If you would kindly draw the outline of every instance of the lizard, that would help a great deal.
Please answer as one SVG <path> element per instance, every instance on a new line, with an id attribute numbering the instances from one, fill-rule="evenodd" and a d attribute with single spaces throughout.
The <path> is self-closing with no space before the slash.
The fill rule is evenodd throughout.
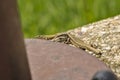
<path id="1" fill-rule="evenodd" d="M 85 43 L 84 42 L 84 41 L 77 37 L 74 36 L 76 35 L 74 35 L 69 32 L 62 32 L 64 33 L 59 33 L 52 35 L 40 35 L 35 38 L 41 39 L 50 40 L 56 42 L 62 42 L 66 44 L 70 44 L 74 45 L 74 46 L 82 49 L 91 51 L 95 53 L 97 55 L 101 55 L 101 51 L 96 49 Z"/>

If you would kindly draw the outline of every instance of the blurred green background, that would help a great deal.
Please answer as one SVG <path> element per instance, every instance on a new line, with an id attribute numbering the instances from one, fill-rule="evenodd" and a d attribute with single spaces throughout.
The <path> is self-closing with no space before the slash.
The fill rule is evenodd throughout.
<path id="1" fill-rule="evenodd" d="M 26 37 L 35 37 L 36 35 L 47 34 L 53 34 L 59 32 L 67 31 L 67 30 L 75 28 L 89 23 L 93 22 L 109 17 L 117 15 L 120 13 L 120 0 L 18 0 L 20 15 L 21 15 L 21 19 L 24 35 Z"/>

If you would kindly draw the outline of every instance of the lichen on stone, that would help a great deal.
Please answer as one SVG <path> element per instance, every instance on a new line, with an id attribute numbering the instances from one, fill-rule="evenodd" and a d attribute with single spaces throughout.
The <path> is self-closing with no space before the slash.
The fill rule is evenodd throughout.
<path id="1" fill-rule="evenodd" d="M 78 37 L 86 43 L 91 46 L 95 48 L 96 49 L 101 50 L 102 54 L 98 58 L 104 62 L 109 67 L 110 67 L 117 76 L 120 77 L 120 15 L 110 18 L 100 21 L 90 24 L 86 25 L 82 27 L 77 28 L 73 30 L 70 30 L 69 32 L 77 37 Z M 99 55 L 97 55 L 93 52 L 92 54 L 91 51 L 85 50 L 88 52 L 93 55 L 97 57 Z"/>

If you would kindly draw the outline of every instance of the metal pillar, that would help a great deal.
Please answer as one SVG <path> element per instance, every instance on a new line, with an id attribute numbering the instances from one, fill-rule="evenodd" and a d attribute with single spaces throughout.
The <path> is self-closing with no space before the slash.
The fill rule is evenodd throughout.
<path id="1" fill-rule="evenodd" d="M 30 71 L 28 65 L 26 54 L 23 38 L 22 32 L 21 31 L 19 17 L 17 11 L 17 7 L 16 0 L 0 0 L 0 80 L 31 80 L 30 73 Z"/>

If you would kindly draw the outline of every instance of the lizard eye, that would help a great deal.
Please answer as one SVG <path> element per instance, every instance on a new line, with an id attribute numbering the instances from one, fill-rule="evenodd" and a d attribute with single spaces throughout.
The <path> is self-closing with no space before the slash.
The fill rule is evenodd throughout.
<path id="1" fill-rule="evenodd" d="M 107 70 L 103 70 L 105 71 L 100 71 L 96 72 L 94 76 L 93 75 L 92 80 L 118 80 L 117 76 L 112 72 Z"/>

